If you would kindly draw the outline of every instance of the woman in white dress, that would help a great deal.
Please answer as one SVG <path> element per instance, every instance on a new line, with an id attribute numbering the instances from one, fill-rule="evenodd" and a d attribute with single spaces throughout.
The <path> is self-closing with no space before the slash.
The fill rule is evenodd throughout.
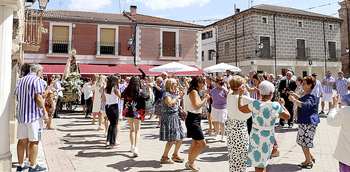
<path id="1" fill-rule="evenodd" d="M 98 77 L 97 82 L 94 83 L 90 89 L 95 92 L 94 93 L 93 108 L 92 110 L 93 114 L 93 124 L 95 124 L 95 114 L 97 114 L 98 118 L 99 125 L 98 130 L 103 130 L 102 125 L 102 111 L 99 109 L 101 108 L 102 94 L 100 93 L 100 89 L 105 85 L 106 77 L 107 76 L 102 75 Z"/>

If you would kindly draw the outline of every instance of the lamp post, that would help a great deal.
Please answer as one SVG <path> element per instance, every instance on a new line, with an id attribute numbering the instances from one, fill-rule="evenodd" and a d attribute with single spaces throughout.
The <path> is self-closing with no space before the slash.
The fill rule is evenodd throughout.
<path id="1" fill-rule="evenodd" d="M 39 6 L 40 10 L 45 10 L 47 5 L 49 1 L 50 0 L 38 0 L 39 2 Z"/>

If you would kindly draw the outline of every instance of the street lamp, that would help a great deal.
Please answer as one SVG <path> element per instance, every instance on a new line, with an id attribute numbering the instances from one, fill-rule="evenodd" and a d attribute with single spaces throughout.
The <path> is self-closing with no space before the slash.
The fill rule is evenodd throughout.
<path id="1" fill-rule="evenodd" d="M 38 0 L 39 2 L 39 6 L 40 10 L 45 10 L 47 5 L 49 1 L 50 0 Z"/>
<path id="2" fill-rule="evenodd" d="M 341 54 L 341 56 L 343 56 L 349 54 L 350 49 L 348 48 L 346 48 L 346 53 L 345 54 Z"/>
<path id="3" fill-rule="evenodd" d="M 262 42 L 258 44 L 258 50 L 256 50 L 256 54 L 262 50 L 264 46 Z"/>

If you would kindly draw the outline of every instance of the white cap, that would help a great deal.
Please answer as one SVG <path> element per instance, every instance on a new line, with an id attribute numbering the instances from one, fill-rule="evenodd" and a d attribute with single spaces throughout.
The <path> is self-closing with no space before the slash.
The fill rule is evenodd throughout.
<path id="1" fill-rule="evenodd" d="M 272 92 L 274 92 L 275 88 L 273 84 L 271 82 L 267 81 L 262 81 L 259 85 L 259 89 L 260 95 L 265 96 L 271 95 L 269 94 Z"/>

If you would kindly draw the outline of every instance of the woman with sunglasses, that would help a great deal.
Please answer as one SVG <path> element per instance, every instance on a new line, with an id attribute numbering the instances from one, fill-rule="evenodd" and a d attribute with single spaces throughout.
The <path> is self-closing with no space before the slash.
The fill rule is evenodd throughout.
<path id="1" fill-rule="evenodd" d="M 185 94 L 180 91 L 176 96 L 175 93 L 178 88 L 178 82 L 173 78 L 169 78 L 166 83 L 164 92 L 161 99 L 161 108 L 162 116 L 160 130 L 160 141 L 167 141 L 163 155 L 161 159 L 161 163 L 169 163 L 171 164 L 175 162 L 182 162 L 185 160 L 178 156 L 180 147 L 185 136 L 185 133 L 178 116 L 179 102 L 178 100 Z M 175 142 L 175 149 L 171 159 L 168 158 L 168 153 L 171 148 L 174 144 Z"/>

